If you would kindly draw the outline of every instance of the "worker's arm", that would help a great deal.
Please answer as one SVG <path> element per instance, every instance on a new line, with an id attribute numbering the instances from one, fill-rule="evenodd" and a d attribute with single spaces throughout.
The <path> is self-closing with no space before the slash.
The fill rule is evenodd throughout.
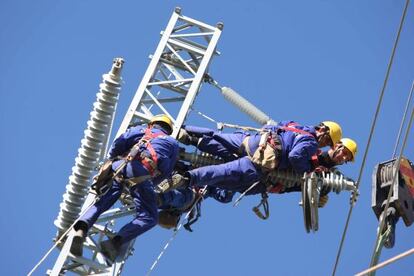
<path id="1" fill-rule="evenodd" d="M 145 133 L 145 127 L 139 126 L 135 126 L 137 127 L 132 127 L 128 129 L 125 133 L 121 134 L 118 138 L 115 139 L 108 153 L 108 158 L 110 159 L 114 158 L 118 156 L 121 156 L 128 152 L 132 147 L 135 144 L 142 138 Z"/>
<path id="2" fill-rule="evenodd" d="M 317 142 L 313 137 L 305 135 L 300 135 L 295 143 L 288 156 L 289 162 L 292 167 L 295 171 L 299 173 L 308 172 L 311 170 L 311 157 L 317 152 L 318 146 Z"/>

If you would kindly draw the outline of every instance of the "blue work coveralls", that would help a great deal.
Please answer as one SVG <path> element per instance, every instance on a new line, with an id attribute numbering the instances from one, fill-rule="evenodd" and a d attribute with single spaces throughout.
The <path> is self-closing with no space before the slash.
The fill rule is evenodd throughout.
<path id="1" fill-rule="evenodd" d="M 262 170 L 257 165 L 253 164 L 245 152 L 239 152 L 244 139 L 250 135 L 249 146 L 252 153 L 258 148 L 261 136 L 260 133 L 237 132 L 232 134 L 225 134 L 206 129 L 193 127 L 189 126 L 185 128 L 190 135 L 194 135 L 202 138 L 198 145 L 200 150 L 217 155 L 227 160 L 233 160 L 224 164 L 201 167 L 187 172 L 191 179 L 191 185 L 202 187 L 206 185 L 220 188 L 236 192 L 242 192 L 248 188 L 254 183 L 261 180 L 262 174 Z M 311 170 L 311 157 L 317 152 L 318 146 L 315 129 L 312 127 L 300 125 L 291 121 L 286 121 L 274 126 L 265 126 L 264 129 L 274 132 L 280 140 L 282 148 L 278 166 L 278 169 L 284 169 L 293 168 L 298 174 Z M 308 134 L 282 129 L 288 126 L 307 132 Z M 243 156 L 237 159 L 236 155 Z"/>
<path id="2" fill-rule="evenodd" d="M 187 187 L 183 188 L 179 188 L 164 193 L 160 193 L 158 196 L 160 197 L 161 205 L 158 206 L 159 209 L 168 209 L 172 208 L 177 209 L 184 209 L 190 205 L 194 201 L 195 193 L 192 187 Z M 218 201 L 222 203 L 227 203 L 231 202 L 234 194 L 235 193 L 228 190 L 222 189 L 215 187 L 207 187 L 206 192 L 203 197 L 205 199 L 209 197 L 213 198 Z"/>
<path id="3" fill-rule="evenodd" d="M 165 130 L 154 125 L 151 129 L 152 134 L 163 134 L 152 139 L 150 142 L 157 156 L 157 165 L 160 175 L 156 177 L 152 177 L 145 181 L 130 188 L 129 191 L 133 199 L 136 211 L 136 218 L 121 228 L 117 235 L 121 237 L 121 243 L 127 242 L 133 239 L 157 225 L 158 219 L 157 203 L 153 184 L 157 184 L 165 178 L 170 176 L 177 160 L 179 151 L 178 142 L 167 134 Z M 86 222 L 89 228 L 94 224 L 100 215 L 111 207 L 118 199 L 122 192 L 124 186 L 113 179 L 113 183 L 109 190 L 79 219 Z M 138 143 L 145 133 L 146 127 L 141 126 L 137 126 L 129 129 L 123 134 L 115 140 L 109 152 L 109 158 L 114 158 L 117 156 L 125 156 L 136 143 Z M 139 159 L 134 159 L 126 166 L 122 172 L 123 178 L 129 178 L 141 176 L 150 175 L 149 172 Z M 145 145 L 142 145 L 138 154 L 142 153 L 151 158 L 151 153 Z M 113 163 L 112 168 L 114 171 L 124 162 L 120 160 Z"/>

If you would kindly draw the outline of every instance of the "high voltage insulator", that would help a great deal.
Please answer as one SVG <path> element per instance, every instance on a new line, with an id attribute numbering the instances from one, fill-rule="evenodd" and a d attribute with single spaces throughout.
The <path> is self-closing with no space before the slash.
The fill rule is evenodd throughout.
<path id="1" fill-rule="evenodd" d="M 351 191 L 355 190 L 355 182 L 352 180 L 344 177 L 341 173 L 337 172 L 328 172 L 321 175 L 314 174 L 314 176 L 317 180 L 320 187 L 329 188 L 334 192 L 339 193 L 345 190 Z M 303 181 L 304 177 L 301 175 L 289 170 L 277 170 L 268 174 L 268 181 L 274 184 L 278 183 L 282 183 L 284 188 L 291 188 L 295 186 L 300 185 Z M 309 175 L 304 176 L 309 178 Z"/>
<path id="2" fill-rule="evenodd" d="M 103 81 L 100 85 L 100 89 L 97 95 L 97 99 L 93 106 L 94 106 L 90 119 L 87 123 L 88 127 L 84 132 L 84 137 L 81 141 L 81 146 L 78 151 L 78 155 L 75 160 L 75 164 L 72 168 L 72 173 L 69 178 L 69 182 L 66 187 L 66 192 L 63 196 L 63 200 L 60 206 L 60 211 L 58 216 L 54 223 L 60 232 L 65 230 L 76 220 L 80 213 L 85 198 L 88 193 L 90 181 L 92 175 L 100 160 L 103 156 L 110 132 L 120 92 L 122 79 L 120 75 L 124 60 L 121 58 L 115 58 L 110 73 L 103 74 Z"/>
<path id="3" fill-rule="evenodd" d="M 191 153 L 185 152 L 181 152 L 180 155 L 180 159 L 188 162 L 192 164 L 193 167 L 199 167 L 209 165 L 213 165 L 223 163 L 223 160 L 210 154 L 202 152 L 199 153 L 195 152 Z"/>
<path id="4" fill-rule="evenodd" d="M 302 175 L 294 172 L 290 170 L 275 170 L 277 171 L 273 171 L 268 174 L 268 182 L 269 180 L 272 184 L 281 183 L 282 183 L 284 188 L 290 188 L 300 184 L 302 181 Z"/>
<path id="5" fill-rule="evenodd" d="M 352 191 L 356 189 L 355 183 L 353 180 L 345 178 L 342 174 L 334 172 L 329 172 L 327 173 L 323 173 L 322 177 L 319 177 L 319 180 L 323 182 L 322 183 L 323 186 L 327 186 L 332 189 L 335 193 L 339 193 L 345 190 Z"/>
<path id="6" fill-rule="evenodd" d="M 243 112 L 250 116 L 252 119 L 261 125 L 264 125 L 270 123 L 274 123 L 274 122 L 270 117 L 260 110 L 247 100 L 232 89 L 227 87 L 222 87 L 221 92 L 225 98 L 235 105 L 237 107 Z"/>

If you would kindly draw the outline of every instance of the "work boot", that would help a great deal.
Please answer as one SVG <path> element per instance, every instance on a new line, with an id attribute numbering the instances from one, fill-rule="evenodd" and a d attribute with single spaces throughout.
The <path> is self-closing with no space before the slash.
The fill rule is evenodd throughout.
<path id="1" fill-rule="evenodd" d="M 102 254 L 112 262 L 114 262 L 118 255 L 119 255 L 121 246 L 121 240 L 119 236 L 116 236 L 112 239 L 111 239 L 100 242 L 101 252 Z"/>
<path id="2" fill-rule="evenodd" d="M 74 255 L 79 257 L 83 255 L 83 243 L 85 242 L 86 236 L 86 231 L 83 229 L 78 229 L 75 233 L 73 238 L 72 245 L 71 244 L 70 252 Z"/>
<path id="3" fill-rule="evenodd" d="M 179 174 L 174 174 L 171 178 L 163 180 L 163 181 L 158 184 L 156 188 L 157 192 L 162 193 L 181 187 L 188 186 L 190 182 L 190 180 L 189 178 Z"/>

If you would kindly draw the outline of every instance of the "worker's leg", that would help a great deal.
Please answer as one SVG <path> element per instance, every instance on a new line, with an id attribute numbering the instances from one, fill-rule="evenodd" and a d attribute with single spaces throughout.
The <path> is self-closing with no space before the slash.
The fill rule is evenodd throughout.
<path id="1" fill-rule="evenodd" d="M 130 191 L 132 197 L 135 205 L 136 211 L 136 215 L 135 219 L 121 228 L 117 235 L 120 237 L 121 243 L 127 242 L 133 239 L 147 231 L 156 225 L 158 221 L 158 215 L 156 197 L 153 187 L 152 181 L 147 181 L 133 187 Z"/>
<path id="2" fill-rule="evenodd" d="M 243 140 L 248 134 L 247 132 L 223 133 L 218 132 L 210 129 L 191 126 L 187 126 L 185 129 L 190 136 L 197 137 L 199 138 L 197 143 L 190 143 L 195 145 L 200 150 L 220 157 L 227 161 L 236 159 L 238 157 L 234 154 L 238 154 Z"/>
<path id="3" fill-rule="evenodd" d="M 207 166 L 198 168 L 190 171 L 186 174 L 190 177 L 190 185 L 194 185 L 200 187 L 204 187 L 205 185 L 217 187 L 234 191 L 243 191 L 253 183 L 260 180 L 261 173 L 250 160 L 247 156 L 239 159 L 218 165 Z"/>
<path id="4" fill-rule="evenodd" d="M 87 233 L 89 229 L 96 221 L 100 215 L 111 207 L 117 200 L 121 194 L 122 190 L 122 186 L 114 180 L 113 181 L 112 185 L 109 189 L 96 203 L 89 208 L 86 212 L 78 221 L 74 226 L 75 233 L 70 250 L 71 253 L 77 256 L 82 256 L 83 252 L 83 244 L 85 240 Z"/>
<path id="5" fill-rule="evenodd" d="M 158 206 L 160 209 L 179 208 L 183 208 L 187 206 L 193 201 L 195 194 L 192 189 L 193 188 L 187 187 L 183 188 L 173 190 L 163 193 L 158 194 L 159 200 L 160 205 Z"/>
<path id="6" fill-rule="evenodd" d="M 122 191 L 122 187 L 119 183 L 114 180 L 111 187 L 110 188 L 94 205 L 90 207 L 86 213 L 78 220 L 82 222 L 86 223 L 88 229 L 94 224 L 100 215 L 111 207 L 117 200 L 120 196 Z M 75 230 L 77 230 L 76 225 L 75 226 Z"/>

